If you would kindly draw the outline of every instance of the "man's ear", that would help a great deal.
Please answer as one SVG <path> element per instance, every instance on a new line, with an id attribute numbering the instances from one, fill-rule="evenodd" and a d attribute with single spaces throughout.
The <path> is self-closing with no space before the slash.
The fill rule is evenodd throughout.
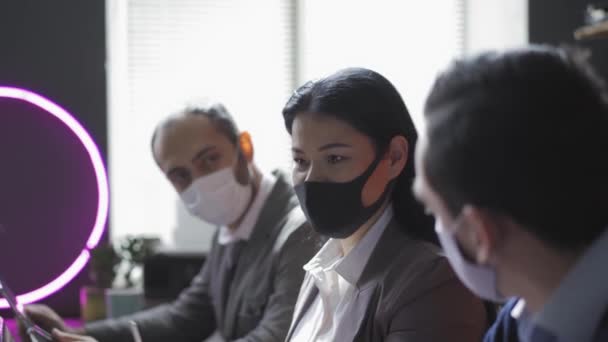
<path id="1" fill-rule="evenodd" d="M 250 135 L 249 132 L 245 131 L 239 135 L 238 140 L 239 147 L 245 158 L 248 163 L 251 163 L 253 160 L 254 152 L 252 140 Z"/>
<path id="2" fill-rule="evenodd" d="M 488 264 L 490 260 L 491 254 L 495 251 L 497 244 L 497 240 L 499 229 L 499 218 L 490 211 L 471 205 L 464 205 L 462 212 L 463 228 L 465 228 L 461 236 L 463 240 L 461 240 L 469 255 L 479 264 Z"/>

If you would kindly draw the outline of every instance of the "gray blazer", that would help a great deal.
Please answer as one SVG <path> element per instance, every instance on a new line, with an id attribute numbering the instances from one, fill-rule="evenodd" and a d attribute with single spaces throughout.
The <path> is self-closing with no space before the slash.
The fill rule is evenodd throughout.
<path id="1" fill-rule="evenodd" d="M 356 284 L 354 300 L 348 307 L 343 319 L 337 323 L 337 342 L 364 341 L 439 342 L 467 342 L 480 341 L 487 325 L 483 303 L 464 287 L 456 277 L 445 258 L 439 254 L 439 249 L 431 244 L 411 239 L 402 232 L 394 219 L 388 226 L 381 237 Z M 296 306 L 293 320 L 287 339 L 289 341 L 296 327 L 318 294 L 318 290 L 311 278 L 307 275 L 304 280 L 299 300 Z"/>
<path id="2" fill-rule="evenodd" d="M 90 324 L 85 327 L 87 333 L 102 342 L 132 341 L 128 328 L 128 320 L 136 320 L 145 342 L 186 341 L 200 342 L 217 330 L 229 341 L 283 341 L 288 330 L 298 292 L 304 276 L 303 265 L 316 254 L 319 243 L 301 211 L 292 189 L 282 174 L 275 172 L 277 181 L 262 211 L 249 241 L 226 246 L 219 245 L 215 238 L 205 264 L 190 286 L 179 297 L 174 303 L 149 310 L 125 318 Z M 232 252 L 237 246 L 239 251 L 237 258 Z"/>

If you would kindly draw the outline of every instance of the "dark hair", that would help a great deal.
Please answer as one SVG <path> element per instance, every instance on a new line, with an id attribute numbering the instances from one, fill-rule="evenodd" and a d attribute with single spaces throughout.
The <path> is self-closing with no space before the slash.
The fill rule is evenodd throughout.
<path id="1" fill-rule="evenodd" d="M 557 249 L 577 249 L 587 245 L 601 234 L 608 224 L 608 104 L 603 84 L 580 53 L 573 50 L 539 46 L 499 53 L 485 53 L 473 58 L 457 61 L 435 81 L 425 106 L 428 141 L 424 163 L 427 179 L 436 192 L 443 198 L 452 214 L 457 215 L 466 203 L 492 210 L 511 217 L 540 239 Z"/>
<path id="2" fill-rule="evenodd" d="M 371 139 L 377 154 L 387 149 L 392 138 L 396 136 L 404 136 L 409 143 L 408 162 L 393 187 L 391 196 L 395 211 L 395 218 L 410 236 L 437 243 L 433 227 L 433 218 L 425 214 L 423 208 L 414 198 L 411 189 L 415 174 L 414 161 L 414 152 L 417 139 L 417 132 L 404 102 L 395 87 L 383 76 L 371 70 L 359 68 L 350 68 L 341 70 L 325 78 L 307 83 L 296 90 L 283 109 L 283 115 L 287 131 L 291 134 L 293 122 L 296 116 L 308 112 L 331 116 L 347 123 Z"/>
<path id="3" fill-rule="evenodd" d="M 238 128 L 233 118 L 224 105 L 218 102 L 210 102 L 206 103 L 201 102 L 193 105 L 189 105 L 177 112 L 174 116 L 158 125 L 154 131 L 151 140 L 152 151 L 154 151 L 154 144 L 159 131 L 175 122 L 180 116 L 180 115 L 187 116 L 201 115 L 206 117 L 215 125 L 217 129 L 229 139 L 232 143 L 236 145 L 238 140 L 239 132 Z"/>

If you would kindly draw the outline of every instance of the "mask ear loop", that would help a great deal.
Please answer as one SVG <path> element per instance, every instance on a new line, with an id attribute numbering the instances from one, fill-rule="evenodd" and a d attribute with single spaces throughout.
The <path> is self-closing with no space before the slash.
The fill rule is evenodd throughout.
<path id="1" fill-rule="evenodd" d="M 368 168 L 364 173 L 368 174 L 366 178 L 366 185 L 369 180 L 374 174 L 383 161 L 390 162 L 389 158 L 387 157 L 389 152 L 386 148 L 385 151 L 377 153 L 374 159 Z M 388 197 L 392 194 L 393 189 L 398 177 L 395 178 L 387 182 L 384 191 L 377 200 L 379 201 L 386 201 Z M 375 202 L 368 206 L 363 207 L 368 207 L 373 206 Z"/>

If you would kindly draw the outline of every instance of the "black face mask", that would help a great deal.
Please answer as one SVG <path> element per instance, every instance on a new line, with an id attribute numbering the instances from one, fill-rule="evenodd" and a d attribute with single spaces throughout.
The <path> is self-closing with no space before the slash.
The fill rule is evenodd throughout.
<path id="1" fill-rule="evenodd" d="M 380 154 L 372 163 L 365 172 L 353 180 L 345 183 L 329 182 L 302 182 L 294 187 L 301 206 L 309 222 L 317 232 L 325 236 L 342 239 L 351 235 L 377 212 L 384 202 L 391 187 L 389 183 L 378 200 L 369 207 L 364 207 L 361 202 L 362 190 L 367 181 L 382 159 Z"/>

